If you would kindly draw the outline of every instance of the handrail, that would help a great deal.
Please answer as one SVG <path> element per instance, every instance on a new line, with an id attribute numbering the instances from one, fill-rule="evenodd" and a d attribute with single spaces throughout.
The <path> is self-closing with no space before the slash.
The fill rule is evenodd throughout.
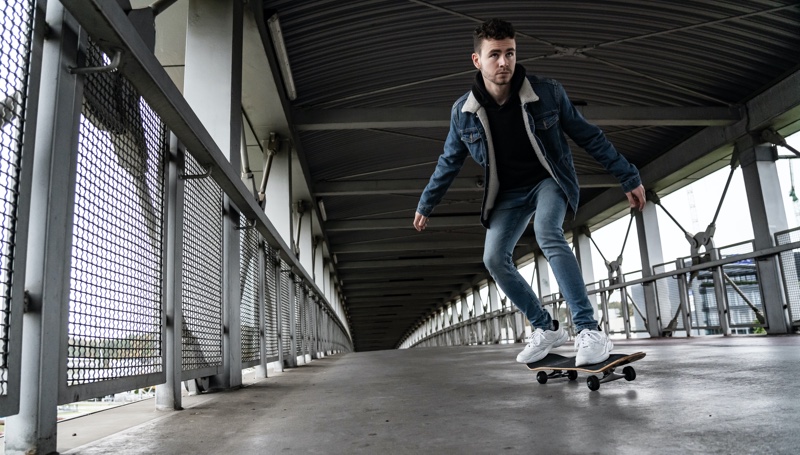
<path id="1" fill-rule="evenodd" d="M 741 261 L 745 259 L 755 259 L 773 256 L 783 252 L 800 248 L 800 241 L 796 241 L 747 253 L 733 255 L 720 259 L 655 274 L 645 277 L 612 285 L 600 287 L 591 290 L 587 290 L 587 294 L 592 295 L 603 293 L 639 284 L 648 284 L 663 279 L 688 274 L 692 272 L 710 269 Z M 477 322 L 493 319 L 517 312 L 517 309 L 502 309 L 472 317 L 458 322 L 417 340 L 411 347 L 416 346 L 428 340 L 473 324 Z M 543 301 L 543 305 L 550 305 L 565 301 L 563 297 L 546 302 Z M 800 227 L 775 233 L 775 236 L 796 231 L 800 231 Z M 721 247 L 726 248 L 743 244 L 749 241 L 745 241 Z M 602 280 L 595 283 L 587 283 L 587 285 L 594 284 L 601 285 Z M 398 345 L 403 344 L 408 338 L 404 338 Z M 546 296 L 541 296 L 542 300 Z"/>

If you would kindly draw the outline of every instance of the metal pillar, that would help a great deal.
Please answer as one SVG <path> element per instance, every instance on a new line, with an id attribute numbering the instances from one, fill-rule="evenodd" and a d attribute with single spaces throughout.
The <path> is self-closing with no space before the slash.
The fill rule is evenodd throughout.
<path id="1" fill-rule="evenodd" d="M 742 167 L 754 235 L 754 248 L 758 250 L 774 246 L 774 234 L 779 231 L 786 230 L 788 225 L 782 201 L 782 195 L 776 167 L 777 151 L 773 145 L 762 144 L 750 137 L 747 137 L 736 144 L 740 154 L 739 159 Z M 791 333 L 791 324 L 780 272 L 778 255 L 767 258 L 759 259 L 756 263 L 766 318 L 767 332 L 771 334 Z"/>
<path id="2" fill-rule="evenodd" d="M 472 288 L 473 302 L 474 313 L 473 316 L 476 319 L 475 328 L 477 343 L 481 344 L 485 343 L 484 324 L 484 317 L 485 313 L 482 298 L 480 294 L 480 289 L 476 286 Z"/>
<path id="3" fill-rule="evenodd" d="M 488 340 L 492 343 L 499 343 L 501 334 L 499 314 L 502 308 L 496 283 L 492 279 L 488 283 L 488 295 L 491 315 L 493 316 L 491 322 L 494 331 L 493 336 L 491 340 Z"/>
<path id="4" fill-rule="evenodd" d="M 288 301 L 289 309 L 289 334 L 284 334 L 284 336 L 288 336 L 290 349 L 289 358 L 284 360 L 287 366 L 291 368 L 297 367 L 297 335 L 296 327 L 297 315 L 296 286 L 295 277 L 293 273 L 288 273 L 287 277 L 290 281 L 289 288 L 289 297 Z"/>
<path id="5" fill-rule="evenodd" d="M 259 319 L 258 323 L 259 331 L 259 352 L 260 364 L 255 367 L 255 376 L 257 379 L 266 378 L 268 374 L 266 344 L 267 340 L 266 335 L 267 330 L 266 325 L 266 300 L 267 294 L 266 271 L 268 267 L 267 260 L 265 253 L 265 244 L 262 239 L 258 244 L 258 251 L 257 255 L 258 261 L 258 299 L 257 297 L 258 304 L 256 313 Z"/>
<path id="6" fill-rule="evenodd" d="M 283 284 L 283 280 L 289 278 L 284 276 L 281 270 L 281 263 L 279 259 L 275 258 L 273 263 L 270 265 L 274 274 L 276 284 L 274 297 L 275 317 L 275 323 L 277 340 L 278 360 L 276 368 L 278 372 L 282 372 L 284 367 L 284 342 L 285 344 L 282 320 L 282 313 L 281 309 L 284 303 L 281 300 L 282 295 L 281 291 Z"/>
<path id="7" fill-rule="evenodd" d="M 183 324 L 182 303 L 182 292 L 183 214 L 184 187 L 179 177 L 184 172 L 184 151 L 175 135 L 171 133 L 167 183 L 166 212 L 166 260 L 165 287 L 166 297 L 165 302 L 166 324 L 165 342 L 166 364 L 166 383 L 156 386 L 156 410 L 182 410 L 181 374 L 182 370 L 182 330 Z"/>
<path id="8" fill-rule="evenodd" d="M 575 255 L 580 268 L 584 283 L 595 283 L 592 256 L 591 252 L 592 248 L 591 240 L 587 233 L 589 228 L 581 228 L 573 230 L 572 242 L 575 250 Z M 598 319 L 599 311 L 596 298 L 590 298 L 594 312 L 595 319 Z"/>
<path id="9" fill-rule="evenodd" d="M 653 276 L 653 265 L 663 263 L 663 258 L 656 206 L 653 202 L 647 202 L 643 212 L 634 211 L 637 230 L 642 268 L 642 278 Z M 645 311 L 647 318 L 647 329 L 650 337 L 658 337 L 662 335 L 660 322 L 658 314 L 657 296 L 656 295 L 657 283 L 650 282 L 643 285 L 643 290 L 645 302 Z"/>
<path id="10" fill-rule="evenodd" d="M 184 77 L 184 95 L 187 101 L 230 162 L 233 169 L 240 169 L 242 117 L 241 112 L 241 85 L 243 25 L 243 8 L 240 0 L 221 2 L 213 0 L 190 0 L 187 26 Z M 223 389 L 242 386 L 239 275 L 239 213 L 225 196 L 223 209 L 226 215 L 223 230 L 223 372 L 211 378 L 211 387 Z"/>
<path id="11" fill-rule="evenodd" d="M 83 79 L 68 72 L 68 68 L 77 66 L 79 27 L 58 1 L 47 2 L 46 19 L 50 31 L 42 49 L 41 81 L 31 186 L 30 215 L 38 221 L 29 225 L 29 244 L 37 247 L 28 249 L 25 277 L 25 288 L 28 292 L 28 304 L 22 320 L 23 327 L 20 366 L 20 392 L 19 413 L 6 419 L 5 454 L 54 453 L 57 448 L 57 406 L 59 402 L 59 386 L 65 380 L 66 362 L 61 360 L 62 348 L 66 354 L 67 337 L 65 316 L 68 310 L 72 221 L 76 180 L 78 133 L 82 99 Z"/>

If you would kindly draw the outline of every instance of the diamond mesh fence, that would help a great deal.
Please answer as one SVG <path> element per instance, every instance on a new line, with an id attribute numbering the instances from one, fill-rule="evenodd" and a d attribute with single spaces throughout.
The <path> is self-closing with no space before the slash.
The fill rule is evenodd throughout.
<path id="1" fill-rule="evenodd" d="M 260 251 L 259 246 L 260 234 L 254 229 L 247 229 L 240 232 L 240 290 L 241 302 L 240 309 L 242 362 L 252 362 L 260 360 L 260 330 L 259 323 L 260 319 L 259 308 L 259 281 L 260 277 L 259 264 L 259 257 Z M 242 216 L 239 225 L 244 225 L 246 221 Z"/>
<path id="2" fill-rule="evenodd" d="M 182 338 L 182 369 L 186 371 L 222 365 L 222 274 L 223 192 L 213 180 L 206 178 L 184 180 L 184 215 L 182 277 L 182 310 L 184 319 Z M 185 174 L 190 175 L 199 175 L 205 172 L 192 156 L 186 153 Z"/>
<path id="3" fill-rule="evenodd" d="M 790 319 L 794 326 L 800 326 L 800 249 L 794 249 L 780 253 L 780 264 L 788 305 Z M 776 241 L 777 245 L 783 245 L 795 242 L 800 241 L 800 227 L 793 230 L 776 234 Z"/>
<path id="4" fill-rule="evenodd" d="M 4 396 L 8 394 L 8 371 L 7 362 L 9 354 L 11 305 L 16 231 L 17 226 L 19 183 L 25 121 L 25 98 L 28 90 L 29 60 L 31 52 L 31 42 L 34 0 L 0 3 L 0 27 L 2 31 L 3 44 L 0 55 L 0 117 L 2 124 L 0 131 L 0 329 L 0 395 Z"/>
<path id="5" fill-rule="evenodd" d="M 115 71 L 86 75 L 82 116 L 80 121 L 71 259 L 67 385 L 70 386 L 162 371 L 162 323 L 164 175 L 168 142 L 164 125 L 127 80 Z M 90 41 L 87 51 L 87 64 L 93 66 L 108 64 L 108 58 Z"/>

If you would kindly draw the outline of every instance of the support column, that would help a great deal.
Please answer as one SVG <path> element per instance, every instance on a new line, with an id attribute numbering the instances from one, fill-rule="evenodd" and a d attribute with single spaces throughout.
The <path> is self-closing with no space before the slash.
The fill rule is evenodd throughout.
<path id="1" fill-rule="evenodd" d="M 588 227 L 583 227 L 574 230 L 572 239 L 576 257 L 583 277 L 584 283 L 589 284 L 595 282 L 592 257 L 591 251 L 592 247 L 592 243 L 588 233 Z M 598 319 L 599 313 L 596 295 L 589 298 L 593 308 L 595 319 Z"/>
<path id="2" fill-rule="evenodd" d="M 474 315 L 473 315 L 476 320 L 475 327 L 476 336 L 478 344 L 485 344 L 484 329 L 484 315 L 485 313 L 482 298 L 480 294 L 480 289 L 476 286 L 472 288 L 473 301 Z"/>
<path id="3" fill-rule="evenodd" d="M 189 0 L 184 75 L 184 96 L 234 169 L 241 169 L 240 143 L 242 127 L 241 88 L 243 16 L 241 0 L 222 2 L 214 0 Z M 238 387 L 242 385 L 239 271 L 239 213 L 224 196 L 223 256 L 223 372 L 211 378 L 211 387 L 219 389 Z"/>
<path id="4" fill-rule="evenodd" d="M 47 2 L 46 19 L 49 29 L 48 39 L 43 43 L 40 92 L 30 202 L 30 214 L 37 220 L 30 223 L 24 288 L 28 291 L 28 304 L 22 319 L 23 328 L 20 367 L 20 394 L 19 413 L 6 419 L 5 454 L 55 453 L 57 449 L 57 408 L 61 383 L 65 380 L 65 365 L 61 368 L 61 349 L 67 342 L 65 314 L 69 296 L 71 236 L 77 161 L 78 131 L 82 100 L 83 78 L 68 73 L 68 67 L 77 67 L 78 33 L 79 27 L 58 1 Z"/>
<path id="5" fill-rule="evenodd" d="M 647 278 L 653 275 L 653 265 L 663 264 L 663 257 L 659 225 L 658 224 L 656 205 L 651 202 L 647 202 L 643 212 L 634 211 L 637 230 L 642 268 L 642 277 Z M 643 290 L 645 302 L 645 311 L 647 318 L 646 326 L 650 337 L 661 337 L 661 322 L 658 315 L 657 295 L 656 291 L 658 284 L 654 282 L 643 284 Z"/>
<path id="6" fill-rule="evenodd" d="M 298 366 L 297 359 L 297 336 L 296 323 L 297 319 L 296 286 L 295 277 L 293 273 L 288 273 L 286 279 L 289 279 L 289 297 L 288 301 L 289 307 L 289 334 L 283 334 L 289 337 L 288 341 L 290 348 L 288 359 L 284 359 L 288 367 L 293 368 Z"/>
<path id="7" fill-rule="evenodd" d="M 270 265 L 274 274 L 276 284 L 275 289 L 274 301 L 275 315 L 275 322 L 277 341 L 278 360 L 275 366 L 276 372 L 284 372 L 284 347 L 286 342 L 285 337 L 287 336 L 283 330 L 283 325 L 282 308 L 285 303 L 282 300 L 282 292 L 283 280 L 289 279 L 281 270 L 281 261 L 277 258 L 272 258 L 273 260 Z"/>
<path id="8" fill-rule="evenodd" d="M 260 364 L 255 367 L 255 376 L 257 379 L 266 378 L 268 374 L 266 346 L 267 339 L 266 334 L 267 331 L 265 321 L 267 292 L 266 273 L 268 266 L 267 259 L 265 253 L 265 244 L 262 239 L 258 244 L 258 251 L 257 255 L 258 263 L 258 308 L 256 313 L 259 319 L 257 323 L 259 330 L 258 332 Z"/>
<path id="9" fill-rule="evenodd" d="M 179 176 L 184 172 L 184 151 L 175 134 L 170 134 L 170 156 L 167 173 L 166 226 L 166 297 L 165 301 L 166 323 L 165 351 L 166 355 L 166 383 L 156 386 L 156 409 L 165 411 L 182 409 L 181 377 L 182 373 L 182 344 L 183 316 L 181 304 L 182 294 L 183 213 L 184 187 L 179 181 Z"/>
<path id="10" fill-rule="evenodd" d="M 739 160 L 742 166 L 743 174 L 754 235 L 754 248 L 758 250 L 774 246 L 774 233 L 788 228 L 776 165 L 777 153 L 775 146 L 760 143 L 750 136 L 736 143 L 739 154 Z M 791 332 L 791 325 L 777 256 L 757 260 L 756 264 L 766 319 L 767 332 L 771 334 L 783 334 Z"/>
<path id="11" fill-rule="evenodd" d="M 501 304 L 499 294 L 496 283 L 491 279 L 488 284 L 488 294 L 491 318 L 489 322 L 493 329 L 493 335 L 491 340 L 488 340 L 494 344 L 499 343 L 501 335 L 500 326 L 500 320 L 499 313 L 501 309 Z"/>

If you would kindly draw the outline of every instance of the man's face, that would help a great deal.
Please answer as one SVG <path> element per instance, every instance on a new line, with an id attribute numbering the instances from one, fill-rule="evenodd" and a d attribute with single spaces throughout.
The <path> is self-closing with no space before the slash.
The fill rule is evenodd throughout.
<path id="1" fill-rule="evenodd" d="M 474 64 L 481 73 L 485 82 L 497 85 L 504 85 L 509 84 L 512 78 L 516 62 L 516 44 L 514 39 L 509 38 L 499 40 L 487 39 L 482 42 L 480 53 L 472 53 L 472 59 Z"/>

